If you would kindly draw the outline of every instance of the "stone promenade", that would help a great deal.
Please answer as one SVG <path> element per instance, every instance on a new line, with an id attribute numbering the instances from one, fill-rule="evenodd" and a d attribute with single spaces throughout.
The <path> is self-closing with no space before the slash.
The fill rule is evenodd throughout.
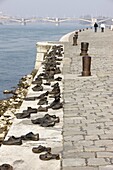
<path id="1" fill-rule="evenodd" d="M 64 50 L 64 65 L 63 69 L 64 81 L 64 113 L 63 136 L 63 143 L 62 166 L 62 170 L 109 170 L 113 169 L 113 31 L 107 30 L 102 34 L 98 29 L 98 33 L 94 33 L 93 30 L 87 30 L 79 32 L 78 41 L 78 46 L 72 46 L 72 35 L 70 38 L 70 43 L 65 43 Z M 81 76 L 82 68 L 82 58 L 80 55 L 81 42 L 89 42 L 89 49 L 88 54 L 92 57 L 91 72 L 92 76 L 84 77 Z"/>

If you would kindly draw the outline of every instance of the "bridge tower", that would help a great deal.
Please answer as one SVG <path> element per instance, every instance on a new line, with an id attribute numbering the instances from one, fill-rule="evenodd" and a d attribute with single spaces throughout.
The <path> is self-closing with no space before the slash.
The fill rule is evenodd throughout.
<path id="1" fill-rule="evenodd" d="M 24 18 L 22 18 L 21 21 L 21 25 L 26 25 L 26 22 Z"/>
<path id="2" fill-rule="evenodd" d="M 91 25 L 94 26 L 94 23 L 98 21 L 97 20 L 96 18 L 92 18 L 91 21 Z"/>
<path id="3" fill-rule="evenodd" d="M 58 26 L 60 22 L 59 23 L 59 18 L 55 18 L 56 26 Z"/>

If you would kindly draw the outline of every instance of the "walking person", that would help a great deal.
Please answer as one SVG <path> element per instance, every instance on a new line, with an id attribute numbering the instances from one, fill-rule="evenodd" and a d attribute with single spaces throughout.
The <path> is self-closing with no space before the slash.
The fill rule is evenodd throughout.
<path id="1" fill-rule="evenodd" d="M 101 23 L 100 28 L 101 28 L 101 32 L 104 32 L 105 28 L 105 24 L 103 23 Z"/>
<path id="2" fill-rule="evenodd" d="M 97 29 L 98 25 L 95 21 L 94 27 L 94 31 L 97 32 Z"/>

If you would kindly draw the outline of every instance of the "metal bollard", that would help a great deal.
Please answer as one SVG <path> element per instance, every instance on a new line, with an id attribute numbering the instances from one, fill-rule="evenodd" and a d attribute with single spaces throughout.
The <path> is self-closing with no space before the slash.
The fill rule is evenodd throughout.
<path id="1" fill-rule="evenodd" d="M 75 35 L 73 37 L 73 46 L 76 46 L 77 45 L 78 33 L 79 32 L 75 32 Z"/>
<path id="2" fill-rule="evenodd" d="M 83 56 L 82 59 L 82 76 L 91 76 L 91 70 L 90 72 L 91 66 L 91 57 L 89 56 Z"/>
<path id="3" fill-rule="evenodd" d="M 81 51 L 80 55 L 83 56 L 87 56 L 88 55 L 87 50 L 88 52 L 89 43 L 85 42 L 81 42 Z"/>

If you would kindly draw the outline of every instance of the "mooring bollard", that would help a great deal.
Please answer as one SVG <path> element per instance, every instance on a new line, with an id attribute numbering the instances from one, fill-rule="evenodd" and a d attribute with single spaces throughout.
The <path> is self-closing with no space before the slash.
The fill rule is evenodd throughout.
<path id="1" fill-rule="evenodd" d="M 77 45 L 78 33 L 79 32 L 75 32 L 75 33 L 73 37 L 73 46 L 76 46 Z"/>
<path id="2" fill-rule="evenodd" d="M 80 55 L 83 56 L 87 56 L 88 55 L 87 50 L 88 52 L 89 43 L 85 42 L 81 42 L 81 51 Z"/>
<path id="3" fill-rule="evenodd" d="M 89 56 L 83 56 L 82 59 L 82 76 L 91 76 L 91 70 L 90 72 L 91 66 L 91 57 Z"/>

